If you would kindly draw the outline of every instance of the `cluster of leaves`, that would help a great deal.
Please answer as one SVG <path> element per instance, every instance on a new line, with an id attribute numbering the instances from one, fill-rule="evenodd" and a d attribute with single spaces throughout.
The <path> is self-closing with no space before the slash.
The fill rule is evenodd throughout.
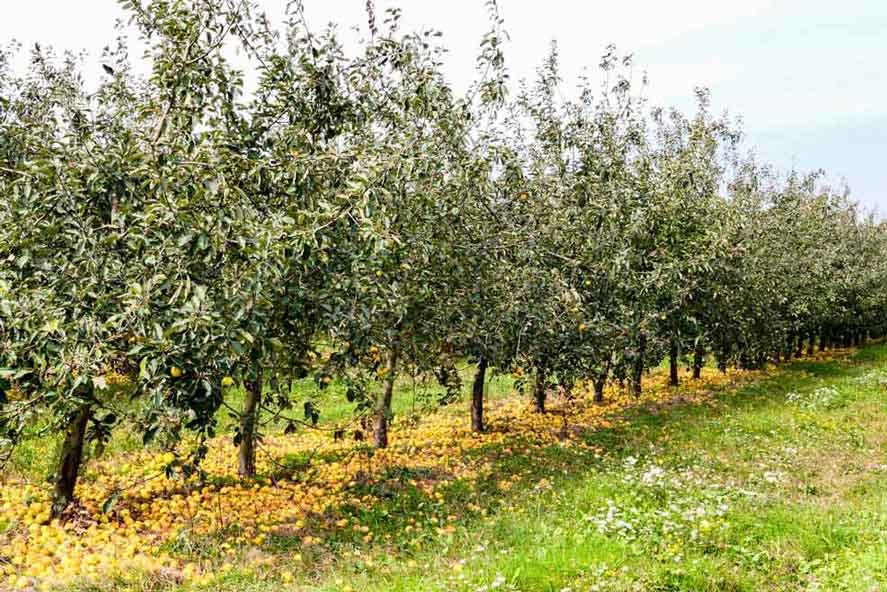
<path id="1" fill-rule="evenodd" d="M 698 370 L 710 354 L 721 366 L 760 367 L 770 356 L 789 356 L 818 339 L 821 348 L 883 333 L 887 305 L 887 226 L 861 215 L 847 194 L 822 186 L 819 174 L 780 176 L 738 151 L 740 133 L 731 119 L 711 115 L 707 91 L 700 90 L 694 115 L 648 107 L 631 77 L 631 60 L 609 49 L 600 62 L 601 85 L 583 79 L 577 97 L 563 91 L 555 45 L 532 83 L 521 84 L 511 97 L 503 50 L 505 35 L 495 2 L 489 2 L 491 28 L 481 41 L 477 83 L 461 97 L 442 74 L 443 48 L 435 31 L 401 32 L 399 10 L 388 11 L 379 25 L 370 2 L 367 35 L 356 52 L 347 53 L 332 30 L 313 34 L 295 0 L 278 28 L 246 0 L 125 0 L 123 4 L 146 46 L 152 74 L 142 79 L 133 73 L 124 37 L 105 51 L 102 83 L 90 90 L 79 75 L 80 58 L 35 46 L 24 76 L 11 67 L 15 46 L 0 51 L 0 438 L 11 447 L 34 422 L 65 435 L 56 483 L 57 511 L 70 501 L 86 437 L 104 439 L 124 417 L 139 427 L 146 443 L 160 435 L 174 441 L 190 430 L 202 441 L 214 434 L 219 410 L 226 406 L 240 419 L 235 434 L 241 475 L 253 476 L 261 412 L 287 418 L 289 425 L 316 424 L 323 409 L 313 401 L 302 403 L 304 419 L 292 418 L 291 381 L 314 373 L 319 391 L 338 378 L 361 414 L 372 416 L 374 445 L 386 447 L 395 379 L 404 372 L 437 376 L 447 403 L 461 391 L 453 359 L 464 355 L 477 362 L 471 425 L 483 431 L 483 386 L 487 368 L 534 373 L 536 407 L 544 412 L 546 392 L 554 381 L 566 392 L 579 380 L 592 380 L 598 397 L 610 377 L 629 384 L 639 394 L 644 370 L 668 356 L 677 382 L 677 363 L 687 357 Z M 237 45 L 257 86 L 245 93 L 244 74 L 225 56 Z M 114 372 L 130 376 L 130 403 L 107 385 Z M 226 389 L 239 382 L 246 393 L 242 409 L 231 406 Z M 194 464 L 177 459 L 169 469 L 191 473 Z"/>

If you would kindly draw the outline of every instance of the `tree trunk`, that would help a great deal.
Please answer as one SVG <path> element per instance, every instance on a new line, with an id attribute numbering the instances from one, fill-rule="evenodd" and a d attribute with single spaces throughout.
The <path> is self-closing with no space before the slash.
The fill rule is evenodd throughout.
<path id="1" fill-rule="evenodd" d="M 594 395 L 594 403 L 602 403 L 604 399 L 604 390 L 609 371 L 610 362 L 608 360 L 604 365 L 599 374 L 593 379 Z"/>
<path id="2" fill-rule="evenodd" d="M 573 399 L 573 391 L 575 384 L 574 380 L 570 379 L 560 379 L 560 388 L 562 393 L 565 399 L 569 401 Z"/>
<path id="3" fill-rule="evenodd" d="M 813 356 L 815 352 L 815 341 L 816 337 L 814 332 L 811 332 L 808 337 L 807 356 Z"/>
<path id="4" fill-rule="evenodd" d="M 673 387 L 679 386 L 678 363 L 678 357 L 679 353 L 676 341 L 672 340 L 670 344 L 669 355 L 669 385 Z"/>
<path id="5" fill-rule="evenodd" d="M 705 358 L 705 350 L 701 340 L 698 340 L 694 347 L 694 355 L 692 373 L 692 377 L 695 381 L 701 378 L 701 370 L 704 364 Z"/>
<path id="6" fill-rule="evenodd" d="M 245 394 L 244 406 L 240 422 L 240 442 L 238 454 L 238 472 L 241 477 L 250 479 L 256 476 L 256 441 L 257 437 L 256 428 L 261 407 L 262 385 L 261 371 L 256 367 L 255 375 L 244 382 Z"/>
<path id="7" fill-rule="evenodd" d="M 391 414 L 391 406 L 396 375 L 396 371 L 399 352 L 396 347 L 391 350 L 386 367 L 387 371 L 382 392 L 378 396 L 375 410 L 373 439 L 375 448 L 379 449 L 388 447 L 388 433 L 389 421 Z"/>
<path id="8" fill-rule="evenodd" d="M 797 358 L 803 357 L 803 340 L 802 336 L 803 334 L 799 332 L 796 336 L 794 356 Z"/>
<path id="9" fill-rule="evenodd" d="M 62 447 L 54 485 L 52 512 L 53 519 L 59 517 L 64 510 L 73 499 L 76 484 L 82 459 L 86 431 L 88 422 L 91 416 L 91 409 L 88 405 L 79 409 L 72 417 L 67 427 Z"/>
<path id="10" fill-rule="evenodd" d="M 485 430 L 483 414 L 484 410 L 484 397 L 485 375 L 487 367 L 487 360 L 482 356 L 480 356 L 474 378 L 472 389 L 471 420 L 471 428 L 473 432 L 481 433 Z"/>
<path id="11" fill-rule="evenodd" d="M 546 391 L 545 387 L 546 381 L 546 371 L 543 365 L 538 365 L 536 371 L 536 376 L 534 390 L 534 410 L 538 413 L 545 413 Z"/>
<path id="12" fill-rule="evenodd" d="M 642 392 L 642 380 L 645 363 L 646 345 L 646 335 L 642 332 L 639 337 L 637 356 L 634 362 L 632 377 L 632 382 L 631 386 L 633 395 L 640 396 Z"/>

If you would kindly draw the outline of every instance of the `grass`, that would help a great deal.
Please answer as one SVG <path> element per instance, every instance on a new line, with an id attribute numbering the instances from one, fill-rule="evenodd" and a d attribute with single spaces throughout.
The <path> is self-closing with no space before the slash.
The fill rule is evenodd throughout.
<path id="1" fill-rule="evenodd" d="M 472 501 L 483 508 L 480 516 L 421 545 L 392 553 L 390 545 L 337 556 L 311 574 L 294 567 L 297 582 L 285 589 L 274 575 L 234 571 L 216 586 L 220 590 L 364 590 L 368 591 L 466 590 L 577 591 L 582 590 L 733 591 L 782 590 L 878 590 L 887 580 L 887 379 L 887 346 L 875 346 L 844 360 L 791 363 L 771 376 L 735 392 L 722 393 L 711 405 L 681 405 L 637 411 L 623 427 L 591 436 L 605 452 L 598 459 L 555 446 L 532 458 L 514 457 L 501 473 L 521 476 L 509 495 L 455 499 L 445 512 Z M 413 501 L 406 493 L 378 523 L 397 536 Z M 838 397 L 808 396 L 832 388 Z"/>
<path id="2" fill-rule="evenodd" d="M 350 529 L 335 533 L 321 544 L 305 548 L 298 538 L 276 533 L 260 546 L 222 554 L 218 537 L 188 542 L 170 550 L 190 559 L 200 555 L 217 567 L 219 576 L 211 584 L 183 585 L 173 575 L 155 574 L 83 587 L 78 590 L 356 591 L 626 591 L 877 591 L 887 580 L 887 345 L 875 345 L 843 358 L 788 363 L 758 381 L 716 393 L 704 404 L 675 403 L 651 404 L 627 411 L 623 422 L 584 435 L 588 448 L 555 442 L 526 455 L 514 453 L 514 441 L 473 452 L 490 464 L 495 477 L 471 487 L 456 479 L 437 498 L 414 486 L 417 469 L 392 470 L 381 479 L 356 484 L 353 493 L 379 499 L 373 507 L 345 508 L 377 535 L 370 544 Z M 410 390 L 401 384 L 396 405 L 402 415 L 412 407 Z M 342 405 L 326 416 L 326 422 L 346 417 L 348 406 Z M 511 385 L 503 384 L 495 397 L 505 397 Z"/>

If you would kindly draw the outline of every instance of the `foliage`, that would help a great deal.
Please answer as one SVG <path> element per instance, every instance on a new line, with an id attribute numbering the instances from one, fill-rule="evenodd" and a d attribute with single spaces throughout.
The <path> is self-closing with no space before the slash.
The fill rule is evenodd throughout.
<path id="1" fill-rule="evenodd" d="M 398 379 L 437 380 L 436 404 L 451 405 L 462 395 L 461 359 L 476 364 L 472 393 L 472 430 L 492 429 L 483 418 L 486 372 L 515 373 L 519 391 L 532 379 L 536 410 L 542 414 L 554 385 L 563 396 L 561 418 L 539 417 L 537 429 L 558 421 L 562 439 L 570 432 L 571 406 L 591 414 L 583 395 L 591 384 L 594 404 L 642 394 L 643 376 L 667 358 L 672 388 L 680 381 L 679 364 L 689 362 L 697 379 L 712 358 L 723 376 L 831 348 L 855 346 L 887 330 L 887 224 L 863 212 L 845 189 L 826 186 L 821 173 L 777 172 L 743 151 L 737 122 L 712 115 L 708 91 L 698 88 L 693 115 L 649 105 L 628 57 L 608 47 L 599 64 L 600 84 L 585 76 L 573 93 L 561 77 L 555 43 L 532 81 L 511 86 L 505 58 L 506 31 L 495 0 L 487 0 L 490 28 L 480 41 L 476 81 L 465 94 L 456 92 L 443 73 L 445 47 L 435 30 L 402 31 L 400 10 L 387 10 L 379 24 L 371 1 L 363 40 L 347 51 L 332 28 L 317 35 L 307 24 L 301 2 L 291 1 L 279 27 L 248 0 L 127 0 L 122 3 L 147 50 L 148 77 L 136 76 L 123 35 L 102 55 L 103 79 L 90 89 L 79 75 L 84 57 L 34 46 L 25 72 L 14 71 L 15 44 L 0 51 L 0 459 L 30 436 L 57 435 L 60 443 L 50 516 L 76 518 L 75 487 L 91 443 L 99 451 L 123 428 L 146 448 L 174 450 L 162 469 L 178 486 L 199 486 L 220 426 L 233 429 L 240 478 L 255 479 L 259 447 L 274 448 L 273 424 L 289 436 L 303 430 L 340 444 L 346 436 L 362 441 L 372 422 L 374 448 L 387 448 Z M 341 389 L 356 414 L 354 425 L 323 431 L 331 392 Z M 792 399 L 809 410 L 840 407 L 844 398 L 818 391 Z M 233 48 L 243 54 L 249 77 L 228 58 Z M 308 376 L 317 387 L 306 397 L 299 382 Z M 105 491 L 108 510 L 120 496 Z M 292 467 L 309 474 L 310 462 Z"/>

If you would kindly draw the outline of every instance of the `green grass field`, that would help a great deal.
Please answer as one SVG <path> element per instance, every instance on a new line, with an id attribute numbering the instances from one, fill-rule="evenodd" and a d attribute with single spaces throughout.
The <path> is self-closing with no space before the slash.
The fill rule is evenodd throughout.
<path id="1" fill-rule="evenodd" d="M 379 543 L 329 542 L 321 553 L 297 557 L 284 539 L 260 552 L 293 557 L 290 569 L 261 569 L 241 561 L 221 567 L 224 574 L 206 589 L 232 591 L 323 590 L 386 591 L 551 591 L 634 590 L 679 591 L 840 590 L 874 592 L 887 582 L 887 346 L 877 344 L 843 359 L 792 362 L 739 389 L 720 392 L 707 404 L 671 404 L 632 410 L 622 427 L 592 433 L 596 453 L 556 444 L 529 458 L 502 450 L 496 465 L 502 478 L 513 482 L 512 488 L 461 490 L 457 481 L 434 511 L 413 507 L 424 502 L 405 493 L 394 495 L 373 511 Z M 177 583 L 146 580 L 129 589 L 181 590 Z M 470 517 L 445 528 L 450 514 L 463 514 L 465 507 L 477 507 Z M 409 528 L 411 515 L 428 521 L 423 530 Z M 96 590 L 119 589 L 111 581 Z"/>

